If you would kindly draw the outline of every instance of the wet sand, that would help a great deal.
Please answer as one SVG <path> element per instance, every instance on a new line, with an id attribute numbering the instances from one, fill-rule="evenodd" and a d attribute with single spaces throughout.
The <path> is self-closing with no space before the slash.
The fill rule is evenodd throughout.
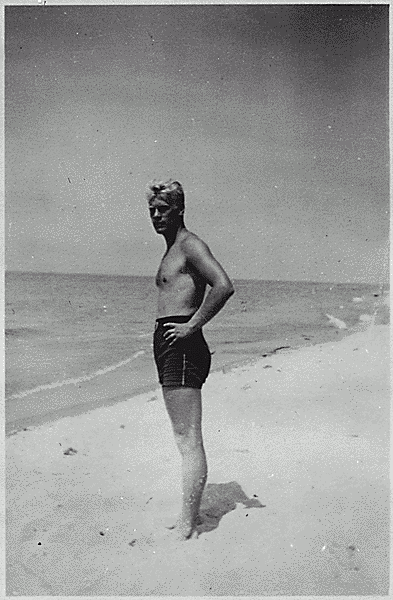
<path id="1" fill-rule="evenodd" d="M 173 522 L 180 508 L 180 462 L 159 389 L 106 406 L 21 431 L 7 438 L 7 594 L 52 596 L 173 595 L 231 596 L 324 595 L 384 595 L 388 594 L 389 554 L 389 487 L 388 474 L 389 418 L 389 326 L 363 322 L 362 330 L 337 342 L 277 352 L 248 364 L 212 374 L 204 386 L 203 429 L 210 475 L 200 511 L 204 520 L 197 539 L 181 543 L 172 542 L 165 526 Z M 108 395 L 98 380 L 91 392 L 95 397 Z"/>

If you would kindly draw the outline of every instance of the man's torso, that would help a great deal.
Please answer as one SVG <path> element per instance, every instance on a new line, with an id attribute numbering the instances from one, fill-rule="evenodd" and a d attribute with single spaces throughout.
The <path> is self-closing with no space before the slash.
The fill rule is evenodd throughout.
<path id="1" fill-rule="evenodd" d="M 182 247 L 182 242 L 189 236 L 194 235 L 187 230 L 182 233 L 171 247 L 165 254 L 161 262 L 156 278 L 156 284 L 159 290 L 157 318 L 166 316 L 177 315 L 193 315 L 202 303 L 206 286 L 206 282 L 203 278 L 189 262 Z"/>

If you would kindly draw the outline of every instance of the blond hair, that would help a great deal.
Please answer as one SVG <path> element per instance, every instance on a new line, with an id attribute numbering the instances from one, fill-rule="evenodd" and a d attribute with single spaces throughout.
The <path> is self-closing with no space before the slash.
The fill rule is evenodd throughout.
<path id="1" fill-rule="evenodd" d="M 184 198 L 184 193 L 182 185 L 177 181 L 170 180 L 165 182 L 161 181 L 154 181 L 149 184 L 147 194 L 148 201 L 149 201 L 156 197 L 161 199 L 171 206 L 175 206 L 181 210 L 184 210 L 185 203 Z"/>

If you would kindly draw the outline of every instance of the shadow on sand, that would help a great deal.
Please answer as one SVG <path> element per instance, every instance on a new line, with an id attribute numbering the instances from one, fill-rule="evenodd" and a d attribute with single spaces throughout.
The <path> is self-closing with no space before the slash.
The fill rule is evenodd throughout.
<path id="1" fill-rule="evenodd" d="M 207 484 L 203 494 L 200 510 L 200 514 L 203 521 L 197 527 L 197 531 L 198 535 L 211 531 L 217 528 L 222 517 L 226 514 L 236 509 L 237 502 L 243 504 L 244 508 L 262 508 L 264 507 L 256 497 L 248 498 L 245 493 L 237 482 L 232 482 L 220 484 Z"/>

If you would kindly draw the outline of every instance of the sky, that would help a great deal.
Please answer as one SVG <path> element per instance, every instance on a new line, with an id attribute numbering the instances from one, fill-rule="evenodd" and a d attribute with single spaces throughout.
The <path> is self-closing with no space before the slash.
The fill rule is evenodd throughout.
<path id="1" fill-rule="evenodd" d="M 388 5 L 126 5 L 104 6 L 59 4 L 49 6 L 6 6 L 5 10 L 5 257 L 7 270 L 49 272 L 155 275 L 166 241 L 155 233 L 150 223 L 145 193 L 148 181 L 174 178 L 183 184 L 186 199 L 185 226 L 204 240 L 232 278 L 380 283 L 388 281 L 389 211 L 388 92 Z"/>

